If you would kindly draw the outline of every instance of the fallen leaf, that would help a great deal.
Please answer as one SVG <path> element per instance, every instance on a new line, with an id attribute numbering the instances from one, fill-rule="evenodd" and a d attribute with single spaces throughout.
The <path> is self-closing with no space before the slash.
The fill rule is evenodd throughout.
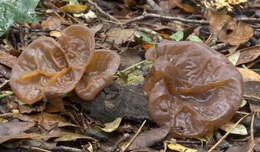
<path id="1" fill-rule="evenodd" d="M 253 61 L 260 56 L 260 45 L 255 45 L 257 46 L 250 47 L 240 50 L 240 52 L 241 52 L 238 60 L 236 64 L 237 65 L 250 62 Z"/>
<path id="2" fill-rule="evenodd" d="M 5 52 L 0 50 L 0 63 L 9 67 L 9 68 L 13 68 L 12 67 L 15 63 L 16 65 L 17 59 L 16 57 L 9 54 Z"/>
<path id="3" fill-rule="evenodd" d="M 67 141 L 76 141 L 78 139 L 85 139 L 95 141 L 97 140 L 91 137 L 75 133 L 67 132 L 62 132 L 61 138 L 60 136 L 59 138 L 55 139 L 56 142 Z"/>
<path id="4" fill-rule="evenodd" d="M 53 16 L 51 16 L 46 19 L 47 20 L 42 21 L 41 25 L 43 30 L 55 30 L 60 29 L 61 25 L 62 22 L 61 22 L 60 18 Z"/>
<path id="5" fill-rule="evenodd" d="M 232 128 L 235 126 L 235 123 L 231 122 L 227 122 L 229 123 L 226 123 L 219 128 L 227 132 L 231 130 L 232 129 L 232 131 L 230 132 L 231 134 L 244 135 L 248 135 L 248 134 L 247 130 L 245 126 L 241 124 L 238 124 L 233 130 Z"/>
<path id="6" fill-rule="evenodd" d="M 168 38 L 173 39 L 175 39 L 173 40 L 179 41 L 183 39 L 184 37 L 184 33 L 181 31 L 179 31 L 175 33 Z"/>
<path id="7" fill-rule="evenodd" d="M 132 29 L 126 29 L 116 28 L 112 28 L 106 33 L 107 35 L 107 40 L 111 42 L 113 42 L 118 45 L 119 45 L 128 41 L 134 41 L 134 37 L 136 30 Z"/>
<path id="8" fill-rule="evenodd" d="M 260 75 L 257 73 L 249 69 L 241 68 L 237 68 L 241 74 L 244 82 L 251 81 L 260 81 Z"/>
<path id="9" fill-rule="evenodd" d="M 0 122 L 0 144 L 1 144 L 9 140 L 20 138 L 28 138 L 27 136 L 23 136 L 24 132 L 25 131 L 29 129 L 34 126 L 35 123 L 31 122 Z"/>
<path id="10" fill-rule="evenodd" d="M 147 50 L 153 46 L 154 45 L 146 42 L 143 43 L 143 47 L 146 51 Z"/>
<path id="11" fill-rule="evenodd" d="M 61 36 L 61 32 L 57 31 L 51 31 L 50 34 L 50 36 L 58 38 Z"/>
<path id="12" fill-rule="evenodd" d="M 137 137 L 134 141 L 130 146 L 128 149 L 131 150 L 139 149 L 143 147 L 147 147 L 151 146 L 156 143 L 159 142 L 165 138 L 168 134 L 170 130 L 171 129 L 167 126 L 164 127 L 152 129 L 143 133 L 142 133 L 139 135 Z"/>
<path id="13" fill-rule="evenodd" d="M 229 22 L 225 27 L 219 34 L 219 40 L 223 42 L 228 43 L 231 45 L 239 45 L 246 42 L 254 35 L 254 31 L 247 23 L 241 22 L 241 21 L 237 23 L 234 20 L 233 22 Z"/>
<path id="14" fill-rule="evenodd" d="M 68 126 L 75 127 L 80 127 L 77 125 L 73 124 L 69 122 L 67 122 L 62 118 L 63 117 L 57 114 L 53 114 L 45 113 L 46 112 L 38 114 L 23 115 L 19 115 L 18 118 L 22 120 L 33 121 L 35 121 L 39 123 L 44 127 L 46 128 L 44 129 L 49 129 L 53 127 L 53 125 L 57 125 L 57 127 L 64 127 Z"/>
<path id="15" fill-rule="evenodd" d="M 168 144 L 168 148 L 175 151 L 182 152 L 199 152 L 195 149 L 192 149 L 181 145 L 179 144 Z"/>
<path id="16" fill-rule="evenodd" d="M 231 45 L 238 45 L 247 42 L 254 34 L 254 30 L 247 24 L 243 22 L 239 21 L 238 23 L 231 17 L 225 13 L 221 12 L 213 11 L 211 10 L 209 14 L 210 31 L 216 36 L 218 37 L 221 42 L 228 43 Z"/>
<path id="17" fill-rule="evenodd" d="M 138 37 L 142 37 L 142 41 L 150 44 L 154 44 L 155 42 L 154 37 L 153 39 L 153 35 L 150 34 L 142 31 L 138 31 L 136 35 L 134 36 Z"/>
<path id="18" fill-rule="evenodd" d="M 243 99 L 241 103 L 240 108 L 243 108 L 247 103 L 247 101 Z"/>
<path id="19" fill-rule="evenodd" d="M 172 0 L 173 3 L 180 8 L 187 12 L 197 14 L 199 13 L 194 7 L 188 4 L 182 3 L 178 1 L 180 0 Z"/>
<path id="20" fill-rule="evenodd" d="M 103 24 L 100 24 L 96 25 L 90 28 L 93 33 L 97 33 L 99 31 L 103 28 Z"/>
<path id="21" fill-rule="evenodd" d="M 76 4 L 68 4 L 60 8 L 64 11 L 70 13 L 81 13 L 85 11 L 87 7 L 86 5 Z"/>
<path id="22" fill-rule="evenodd" d="M 197 36 L 193 34 L 192 34 L 188 36 L 188 39 L 191 41 L 199 42 L 203 43 L 203 41 Z"/>
<path id="23" fill-rule="evenodd" d="M 96 126 L 96 128 L 103 130 L 105 132 L 112 132 L 116 130 L 119 126 L 122 120 L 122 118 L 120 117 L 116 118 L 114 121 L 107 123 L 103 124 L 106 126 L 103 128 L 99 126 Z"/>
<path id="24" fill-rule="evenodd" d="M 236 65 L 237 61 L 238 62 L 240 55 L 240 51 L 238 51 L 228 57 L 228 60 L 234 65 Z"/>

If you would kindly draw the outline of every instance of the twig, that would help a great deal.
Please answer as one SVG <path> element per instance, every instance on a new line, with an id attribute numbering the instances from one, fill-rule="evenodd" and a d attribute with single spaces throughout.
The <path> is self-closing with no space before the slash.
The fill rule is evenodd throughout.
<path id="1" fill-rule="evenodd" d="M 235 127 L 237 127 L 238 124 L 248 116 L 250 115 L 248 114 L 244 116 L 240 119 L 240 120 L 236 122 L 234 126 L 227 132 L 225 134 L 214 146 L 212 146 L 208 152 L 212 152 L 222 141 L 226 138 Z"/>
<path id="2" fill-rule="evenodd" d="M 140 133 L 142 129 L 146 122 L 146 120 L 144 120 L 142 124 L 136 133 L 126 146 L 122 149 L 122 152 L 126 152 L 125 151 L 132 143 Z"/>
<path id="3" fill-rule="evenodd" d="M 142 61 L 137 63 L 126 68 L 122 70 L 117 72 L 117 75 L 120 75 L 121 73 L 125 73 L 125 72 L 138 66 L 145 63 L 152 63 L 152 62 L 145 60 Z M 114 76 L 114 78 L 118 78 L 118 76 Z"/>
<path id="4" fill-rule="evenodd" d="M 148 18 L 159 18 L 163 19 L 172 20 L 180 21 L 186 23 L 201 24 L 209 24 L 209 22 L 204 20 L 199 20 L 187 19 L 179 17 L 168 16 L 164 16 L 156 14 L 150 13 L 144 13 L 143 15 L 133 18 L 123 22 L 122 24 L 127 24 L 141 20 Z"/>
<path id="5" fill-rule="evenodd" d="M 226 48 L 230 45 L 227 43 L 222 43 L 215 45 L 211 46 L 211 48 L 218 51 L 219 50 L 221 50 Z"/>
<path id="6" fill-rule="evenodd" d="M 9 81 L 10 80 L 6 80 L 0 85 L 0 89 L 6 85 Z"/>
<path id="7" fill-rule="evenodd" d="M 254 132 L 254 125 L 255 113 L 254 111 L 251 119 L 250 130 L 250 132 L 251 138 L 249 146 L 248 152 L 253 152 L 254 147 L 255 147 Z"/>
<path id="8" fill-rule="evenodd" d="M 238 17 L 240 18 L 236 18 L 236 20 L 241 21 L 255 23 L 260 23 L 260 18 L 254 18 L 242 17 Z"/>
<path id="9" fill-rule="evenodd" d="M 91 0 L 87 0 L 89 4 L 93 5 L 98 11 L 107 17 L 114 21 L 116 21 L 117 24 L 121 24 L 121 22 L 117 19 L 109 14 L 103 11 L 96 3 Z"/>

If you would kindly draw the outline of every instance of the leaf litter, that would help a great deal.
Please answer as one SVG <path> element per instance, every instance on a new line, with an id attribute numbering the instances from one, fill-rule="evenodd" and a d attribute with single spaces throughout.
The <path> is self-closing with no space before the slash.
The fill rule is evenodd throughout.
<path id="1" fill-rule="evenodd" d="M 12 6 L 15 1 L 4 0 L 0 8 L 5 9 L 9 16 L 0 20 L 1 33 L 0 42 L 1 64 L 11 69 L 17 58 L 9 53 L 15 50 L 22 52 L 31 41 L 43 35 L 59 38 L 63 29 L 72 24 L 83 24 L 95 31 L 96 49 L 111 49 L 117 51 L 124 59 L 112 85 L 106 88 L 92 101 L 87 103 L 75 97 L 74 91 L 62 98 L 65 112 L 59 109 L 52 104 L 46 103 L 37 103 L 33 105 L 24 105 L 12 94 L 8 83 L 10 76 L 5 72 L 0 72 L 0 82 L 8 82 L 1 86 L 2 90 L 0 112 L 1 124 L 3 128 L 1 138 L 2 143 L 0 147 L 7 148 L 10 143 L 24 141 L 20 146 L 12 146 L 30 151 L 30 147 L 42 148 L 46 150 L 56 150 L 83 151 L 82 147 L 86 146 L 94 151 L 116 151 L 130 140 L 123 135 L 131 133 L 131 138 L 137 132 L 147 133 L 143 138 L 136 138 L 128 150 L 132 148 L 153 146 L 149 150 L 159 151 L 165 149 L 164 141 L 174 139 L 176 143 L 169 143 L 165 146 L 172 150 L 183 151 L 210 150 L 211 146 L 217 150 L 224 149 L 231 150 L 218 142 L 226 142 L 236 148 L 238 143 L 242 143 L 240 148 L 247 149 L 255 142 L 255 151 L 259 150 L 259 126 L 242 121 L 238 126 L 231 122 L 221 128 L 231 134 L 227 137 L 221 130 L 214 130 L 211 141 L 206 139 L 207 147 L 197 139 L 172 138 L 164 129 L 157 128 L 147 111 L 148 101 L 141 91 L 152 64 L 144 62 L 144 55 L 147 50 L 158 43 L 166 40 L 175 41 L 191 40 L 203 43 L 212 34 L 209 45 L 215 47 L 224 42 L 226 49 L 217 49 L 228 57 L 233 64 L 237 67 L 243 77 L 244 84 L 244 106 L 239 109 L 232 122 L 236 121 L 245 115 L 255 113 L 259 115 L 259 104 L 260 94 L 257 92 L 259 77 L 259 23 L 256 9 L 251 1 L 219 1 L 207 3 L 211 0 L 195 1 L 177 1 L 167 0 L 156 3 L 151 0 L 141 1 L 132 0 L 128 1 L 103 0 L 96 2 L 91 0 L 83 1 L 64 1 L 59 3 L 52 1 L 44 2 L 31 0 L 27 2 L 20 0 L 17 6 Z M 109 140 L 96 140 L 97 134 L 87 134 L 86 130 L 94 128 L 98 125 L 105 133 Z M 148 120 L 140 132 L 136 131 L 143 120 Z M 10 37 L 17 43 L 15 48 L 10 43 Z M 227 138 L 219 140 L 216 135 L 217 133 Z M 37 21 L 36 12 L 40 22 L 36 24 L 29 24 Z M 259 124 L 258 116 L 255 116 L 255 124 Z M 246 11 L 251 9 L 252 15 Z M 235 126 L 234 132 L 229 130 Z M 37 142 L 43 139 L 45 141 L 41 143 Z M 157 130 L 149 132 L 151 128 Z M 31 12 L 25 15 L 24 11 Z M 18 11 L 22 16 L 17 16 Z M 202 8 L 208 11 L 202 12 Z M 147 12 L 149 17 L 145 17 Z M 105 124 L 111 122 L 109 126 Z M 129 53 L 134 50 L 133 54 Z"/>

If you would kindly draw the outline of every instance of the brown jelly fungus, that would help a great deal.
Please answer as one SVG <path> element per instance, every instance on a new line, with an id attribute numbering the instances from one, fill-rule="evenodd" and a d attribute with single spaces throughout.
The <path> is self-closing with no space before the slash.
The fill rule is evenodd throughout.
<path id="1" fill-rule="evenodd" d="M 221 54 L 210 48 L 206 45 L 202 43 L 185 41 L 180 42 L 170 41 L 163 42 L 149 49 L 145 54 L 146 59 L 154 62 L 151 72 L 146 81 L 144 89 L 148 97 L 149 101 L 148 109 L 151 117 L 158 125 L 171 127 L 170 132 L 173 136 L 180 137 L 197 137 L 202 136 L 209 132 L 214 130 L 224 123 L 230 120 L 240 106 L 242 95 L 242 78 L 240 74 L 232 64 Z"/>
<path id="2" fill-rule="evenodd" d="M 83 99 L 89 101 L 89 100 L 93 100 L 99 92 L 112 83 L 113 77 L 113 76 L 116 72 L 119 66 L 120 62 L 120 58 L 118 54 L 112 51 L 108 50 L 96 50 L 93 56 L 90 61 L 89 65 L 87 66 L 87 70 L 82 78 L 78 84 L 75 90 L 78 96 Z"/>
<path id="3" fill-rule="evenodd" d="M 41 37 L 31 43 L 22 53 L 18 58 L 17 64 L 13 65 L 12 72 L 10 83 L 12 89 L 21 101 L 28 104 L 32 104 L 36 102 L 49 95 L 61 96 L 69 92 L 74 89 L 86 70 L 86 68 L 91 58 L 94 53 L 95 46 L 95 42 L 93 33 L 86 27 L 82 25 L 72 25 L 64 30 L 58 42 L 51 38 L 45 37 Z"/>

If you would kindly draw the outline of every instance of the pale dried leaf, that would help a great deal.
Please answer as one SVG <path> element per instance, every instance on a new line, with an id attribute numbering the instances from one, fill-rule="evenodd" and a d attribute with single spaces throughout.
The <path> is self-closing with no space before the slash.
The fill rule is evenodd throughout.
<path id="1" fill-rule="evenodd" d="M 235 123 L 231 122 L 227 122 L 229 123 L 226 123 L 219 128 L 227 132 L 231 130 L 232 129 L 232 131 L 230 132 L 231 134 L 246 135 L 248 134 L 247 130 L 245 126 L 241 124 L 238 124 L 233 130 L 232 128 L 235 126 Z"/>
<path id="2" fill-rule="evenodd" d="M 260 81 L 260 75 L 257 73 L 249 69 L 241 68 L 237 68 L 241 74 L 244 82 L 251 81 Z"/>
<path id="3" fill-rule="evenodd" d="M 126 29 L 116 28 L 112 28 L 106 33 L 107 35 L 107 40 L 111 42 L 113 42 L 118 45 L 119 45 L 128 41 L 134 41 L 134 33 L 137 31 L 133 29 Z"/>

